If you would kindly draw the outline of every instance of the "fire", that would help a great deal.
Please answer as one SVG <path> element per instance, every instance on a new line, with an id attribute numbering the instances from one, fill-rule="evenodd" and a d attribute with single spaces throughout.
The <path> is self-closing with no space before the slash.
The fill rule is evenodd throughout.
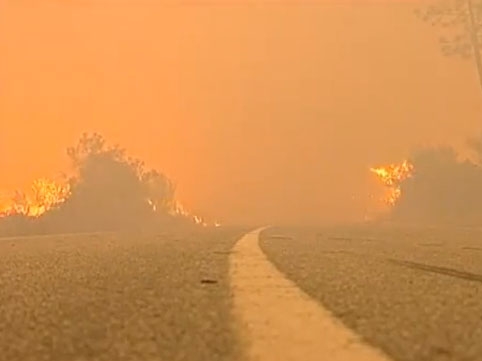
<path id="1" fill-rule="evenodd" d="M 204 227 L 209 227 L 210 225 L 205 219 L 197 215 L 194 215 L 185 208 L 179 201 L 175 201 L 172 206 L 170 210 L 170 214 L 176 216 L 182 216 L 192 220 L 195 224 L 200 225 Z M 216 227 L 216 228 L 221 226 L 220 223 L 216 222 L 215 223 L 210 226 L 212 226 Z"/>
<path id="2" fill-rule="evenodd" d="M 33 182 L 30 191 L 27 193 L 16 191 L 13 195 L 0 200 L 0 218 L 15 215 L 20 215 L 37 218 L 54 208 L 65 202 L 71 194 L 70 187 L 67 183 L 63 184 L 46 178 L 42 178 Z M 211 224 L 202 217 L 191 213 L 178 201 L 175 201 L 170 208 L 169 213 L 175 216 L 181 216 L 189 219 L 198 225 L 205 227 L 213 226 L 214 227 L 221 227 L 218 222 Z M 158 207 L 155 202 L 148 200 L 148 202 L 154 212 L 158 211 Z"/>
<path id="3" fill-rule="evenodd" d="M 414 167 L 413 164 L 406 160 L 401 163 L 397 164 L 393 164 L 374 168 L 370 168 L 370 171 L 376 175 L 383 185 L 387 187 L 388 192 L 383 201 L 390 206 L 393 206 L 400 199 L 401 195 L 401 189 L 400 184 L 405 180 L 413 176 Z"/>
<path id="4" fill-rule="evenodd" d="M 27 193 L 16 191 L 13 197 L 0 203 L 0 217 L 12 215 L 22 215 L 30 217 L 38 217 L 62 203 L 70 196 L 70 188 L 68 184 L 64 184 L 48 179 L 42 178 L 33 182 L 30 191 Z"/>

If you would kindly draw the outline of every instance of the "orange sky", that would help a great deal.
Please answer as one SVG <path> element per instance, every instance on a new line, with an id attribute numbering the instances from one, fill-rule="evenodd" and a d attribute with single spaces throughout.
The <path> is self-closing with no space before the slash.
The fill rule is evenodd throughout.
<path id="1" fill-rule="evenodd" d="M 481 130 L 482 99 L 471 62 L 442 57 L 437 44 L 438 30 L 418 21 L 413 14 L 413 2 L 373 2 L 275 5 L 252 1 L 250 5 L 175 5 L 170 0 L 162 6 L 152 1 L 116 0 L 48 1 L 0 0 L 0 190 L 24 187 L 39 176 L 53 176 L 66 168 L 65 148 L 74 143 L 83 131 L 98 131 L 114 142 L 118 142 L 153 167 L 163 170 L 177 181 L 180 199 L 197 212 L 229 222 L 321 221 L 360 218 L 362 205 L 352 200 L 352 195 L 366 193 L 367 168 L 375 163 L 400 160 L 419 144 L 438 142 L 460 143 L 466 136 Z"/>

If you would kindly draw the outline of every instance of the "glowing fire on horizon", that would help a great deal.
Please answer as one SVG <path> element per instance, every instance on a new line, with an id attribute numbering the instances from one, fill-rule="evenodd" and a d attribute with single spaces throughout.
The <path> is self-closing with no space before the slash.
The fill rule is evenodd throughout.
<path id="1" fill-rule="evenodd" d="M 182 216 L 192 220 L 194 223 L 200 225 L 204 227 L 208 227 L 209 225 L 206 220 L 201 217 L 197 215 L 195 215 L 188 211 L 179 201 L 175 201 L 173 205 L 169 211 L 170 214 L 176 216 Z M 216 222 L 211 226 L 218 227 L 220 227 L 220 223 Z"/>
<path id="2" fill-rule="evenodd" d="M 59 206 L 67 200 L 71 196 L 70 186 L 66 183 L 62 183 L 47 179 L 42 178 L 33 182 L 29 192 L 24 192 L 16 191 L 13 196 L 6 197 L 5 199 L 0 199 L 0 218 L 9 216 L 20 215 L 34 218 L 38 218 L 47 212 Z M 178 201 L 174 201 L 167 211 L 173 216 L 179 216 L 187 218 L 196 224 L 205 227 L 221 227 L 220 223 L 216 222 L 211 224 L 201 216 L 192 214 Z M 148 199 L 148 203 L 155 213 L 158 209 L 154 202 Z"/>
<path id="3" fill-rule="evenodd" d="M 382 199 L 384 203 L 390 206 L 394 206 L 401 196 L 401 183 L 405 180 L 413 176 L 414 168 L 413 164 L 406 160 L 402 162 L 402 163 L 370 168 L 370 171 L 376 175 L 383 185 L 387 188 L 387 192 L 386 196 Z"/>
<path id="4" fill-rule="evenodd" d="M 30 217 L 39 217 L 49 210 L 51 210 L 66 201 L 70 195 L 70 188 L 68 184 L 64 184 L 48 179 L 42 178 L 34 181 L 29 191 L 30 192 L 24 192 L 16 191 L 13 197 L 6 200 L 0 200 L 0 217 L 2 217 L 13 215 L 22 215 Z"/>

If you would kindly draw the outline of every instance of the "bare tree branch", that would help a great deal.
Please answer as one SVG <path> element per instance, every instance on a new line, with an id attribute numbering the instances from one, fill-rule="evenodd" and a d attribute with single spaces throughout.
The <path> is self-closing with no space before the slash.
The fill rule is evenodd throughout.
<path id="1" fill-rule="evenodd" d="M 482 92 L 482 57 L 481 52 L 482 30 L 482 0 L 439 0 L 422 10 L 418 10 L 416 13 L 420 19 L 433 25 L 447 29 L 449 34 L 440 38 L 441 51 L 446 56 L 459 56 L 466 59 L 473 58 L 475 63 L 479 83 Z"/>

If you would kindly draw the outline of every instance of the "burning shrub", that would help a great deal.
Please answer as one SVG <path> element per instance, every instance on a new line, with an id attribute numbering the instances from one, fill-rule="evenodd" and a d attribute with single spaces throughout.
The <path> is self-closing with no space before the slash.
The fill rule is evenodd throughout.
<path id="1" fill-rule="evenodd" d="M 470 141 L 479 161 L 459 160 L 456 151 L 452 148 L 448 147 L 428 148 L 420 150 L 413 155 L 410 162 L 403 162 L 411 167 L 382 167 L 374 169 L 382 183 L 393 188 L 390 215 L 392 220 L 414 223 L 445 224 L 482 224 L 482 174 L 480 142 Z M 399 172 L 395 170 L 410 168 L 410 173 Z"/>
<path id="2" fill-rule="evenodd" d="M 17 193 L 16 197 L 0 219 L 0 234 L 70 232 L 109 231 L 138 228 L 169 223 L 205 223 L 198 217 L 193 217 L 186 213 L 178 212 L 179 205 L 175 200 L 175 186 L 164 174 L 154 170 L 146 170 L 143 163 L 127 156 L 125 150 L 117 146 L 108 146 L 104 138 L 98 134 L 84 134 L 76 145 L 68 149 L 67 153 L 71 161 L 75 175 L 62 185 L 51 181 L 41 180 L 34 183 L 31 194 Z"/>

